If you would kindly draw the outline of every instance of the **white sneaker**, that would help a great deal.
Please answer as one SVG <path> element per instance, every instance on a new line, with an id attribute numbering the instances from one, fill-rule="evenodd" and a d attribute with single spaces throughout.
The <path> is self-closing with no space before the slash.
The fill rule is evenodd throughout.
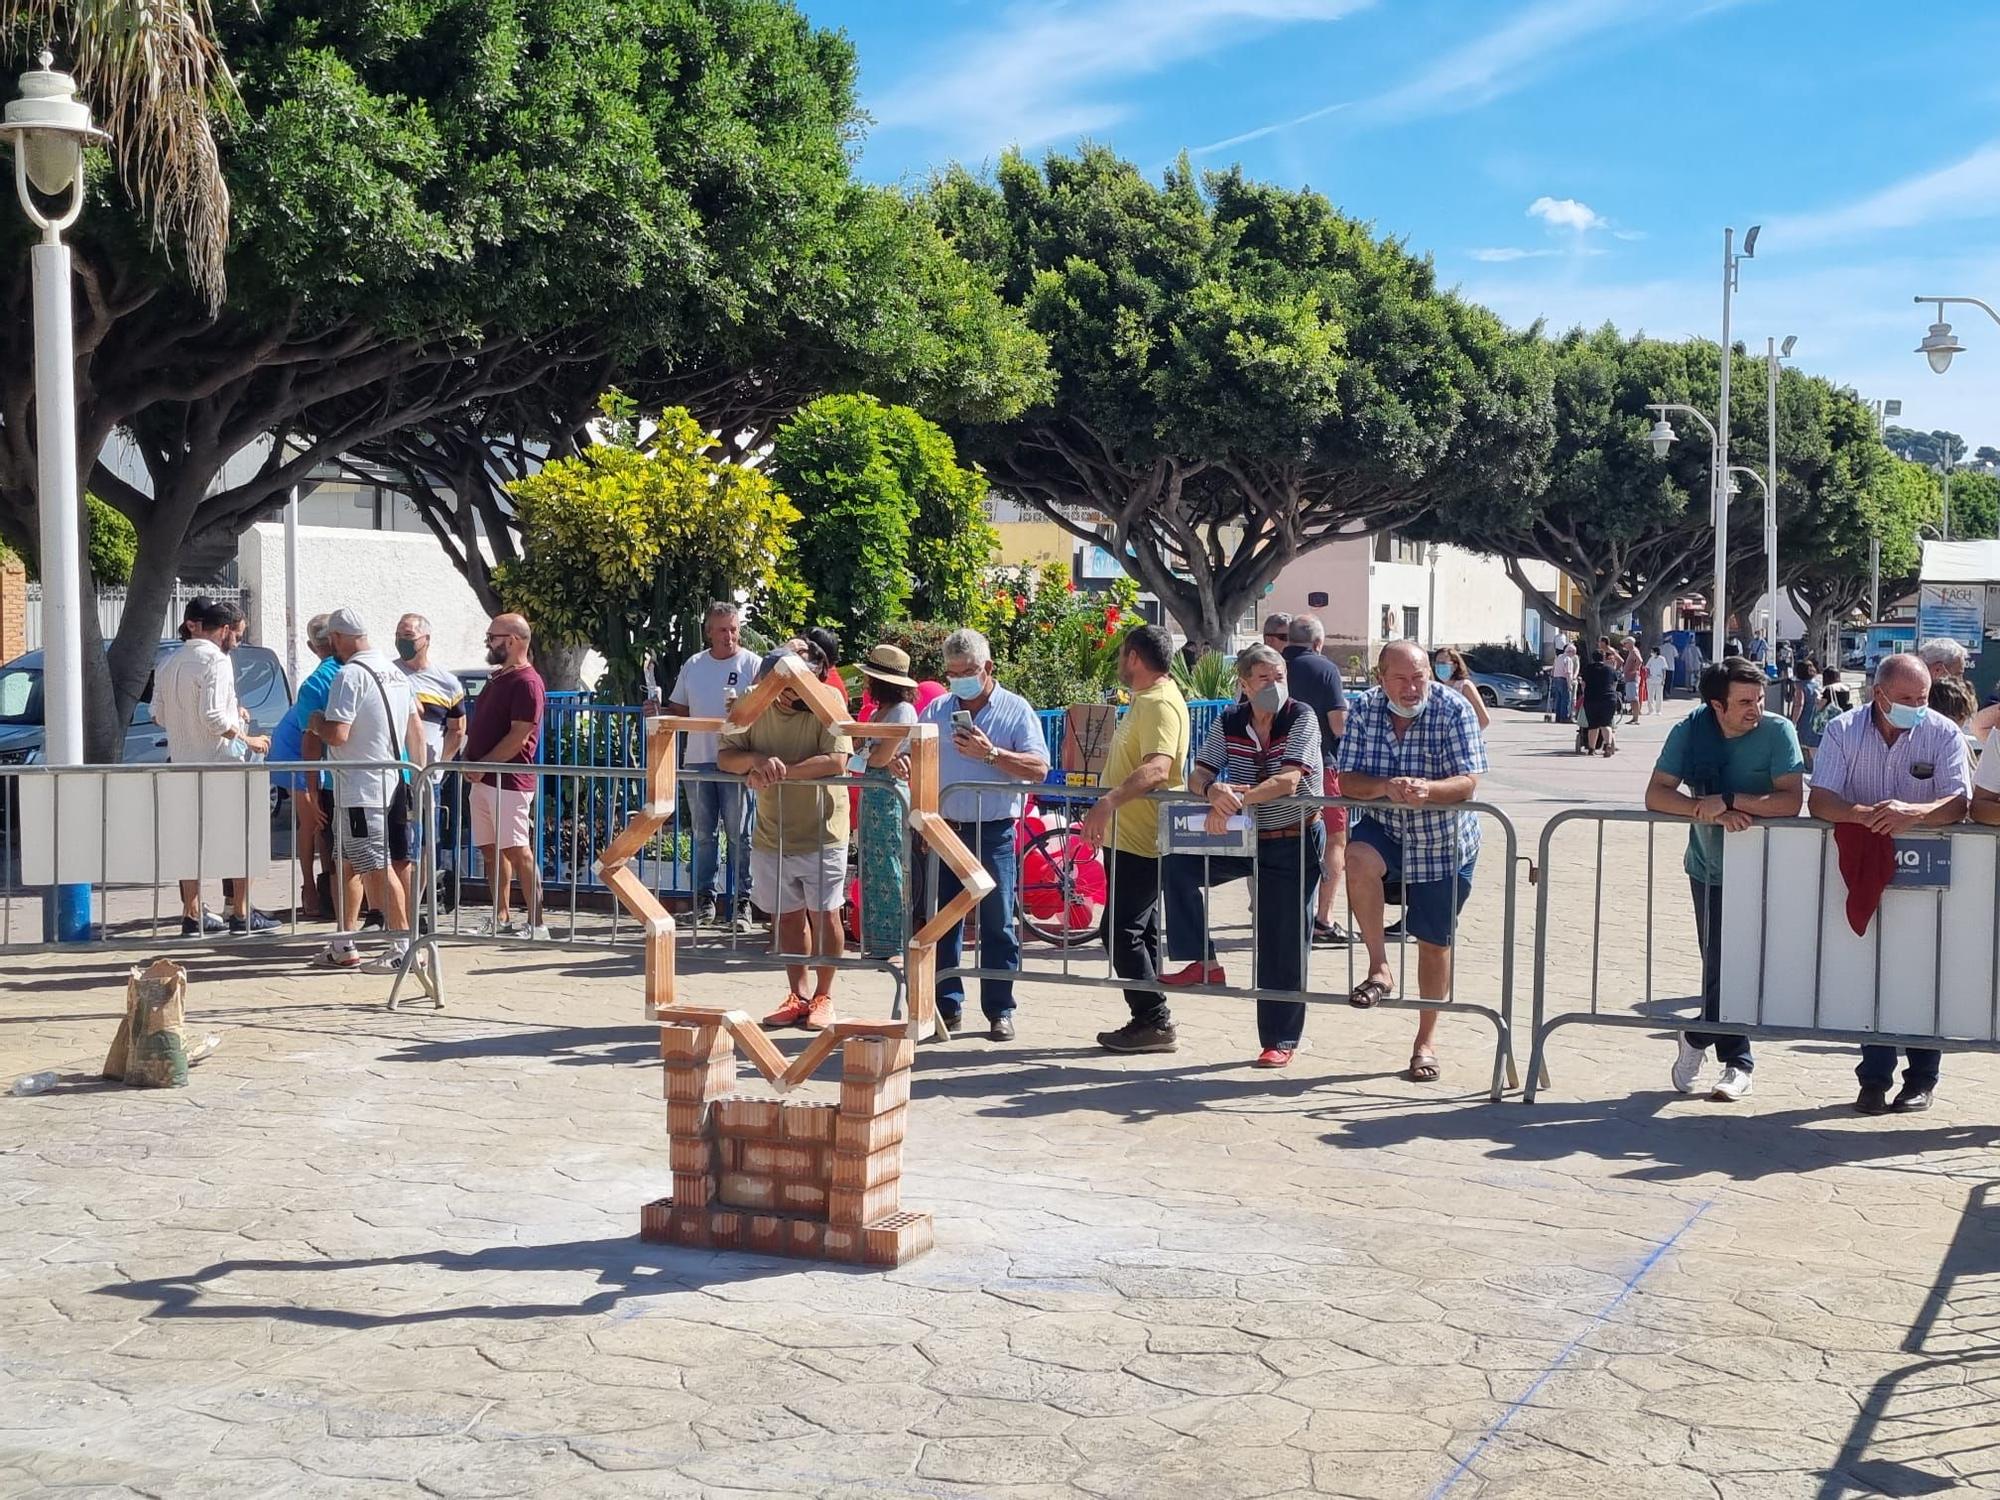
<path id="1" fill-rule="evenodd" d="M 360 967 L 360 972 L 372 975 L 394 975 L 400 971 L 405 951 L 400 947 L 391 947 L 366 960 Z"/>
<path id="2" fill-rule="evenodd" d="M 519 940 L 545 942 L 552 941 L 552 933 L 547 925 L 522 926 L 512 932 Z"/>
<path id="3" fill-rule="evenodd" d="M 1678 1052 L 1672 1068 L 1671 1077 L 1674 1088 L 1682 1094 L 1691 1094 L 1697 1091 L 1699 1080 L 1708 1060 L 1707 1051 L 1690 1044 L 1682 1033 L 1677 1039 Z"/>
<path id="4" fill-rule="evenodd" d="M 1710 1098 L 1720 1102 L 1736 1102 L 1750 1094 L 1754 1084 L 1754 1076 L 1752 1072 L 1733 1066 L 1725 1066 L 1714 1088 Z"/>
<path id="5" fill-rule="evenodd" d="M 490 913 L 480 921 L 475 933 L 482 937 L 503 936 L 514 936 L 518 930 L 513 921 L 509 919 L 496 923 L 495 918 Z"/>

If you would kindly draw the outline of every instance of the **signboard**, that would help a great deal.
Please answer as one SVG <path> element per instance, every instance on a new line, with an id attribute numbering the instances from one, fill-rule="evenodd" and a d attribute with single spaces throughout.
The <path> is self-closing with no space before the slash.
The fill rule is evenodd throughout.
<path id="1" fill-rule="evenodd" d="M 1983 584 L 1924 584 L 1920 585 L 1916 635 L 1919 641 L 1942 637 L 1958 640 L 1975 654 L 1983 648 L 1987 587 Z"/>
<path id="2" fill-rule="evenodd" d="M 1951 840 L 1939 837 L 1894 839 L 1895 867 L 1892 884 L 1897 887 L 1949 887 L 1951 883 Z"/>
<path id="3" fill-rule="evenodd" d="M 1220 856 L 1246 856 L 1255 854 L 1255 834 L 1251 818 L 1244 813 L 1227 817 L 1225 832 L 1217 834 L 1207 830 L 1208 808 L 1181 804 L 1161 805 L 1159 816 L 1162 849 L 1169 854 L 1206 854 Z"/>
<path id="4" fill-rule="evenodd" d="M 1986 584 L 1985 635 L 1988 640 L 2000 640 L 2000 584 Z"/>

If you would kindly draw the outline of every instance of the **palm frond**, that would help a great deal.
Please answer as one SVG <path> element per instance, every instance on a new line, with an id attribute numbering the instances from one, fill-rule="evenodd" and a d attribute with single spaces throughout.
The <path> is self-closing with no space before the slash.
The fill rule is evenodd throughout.
<path id="1" fill-rule="evenodd" d="M 221 170 L 215 131 L 217 120 L 235 98 L 235 85 L 215 39 L 209 0 L 0 0 L 0 34 L 19 32 L 47 41 L 70 66 L 97 120 L 112 136 L 111 150 L 122 185 L 147 219 L 153 236 L 168 252 L 184 255 L 190 280 L 212 307 L 225 295 L 224 257 L 228 241 L 230 198 Z"/>

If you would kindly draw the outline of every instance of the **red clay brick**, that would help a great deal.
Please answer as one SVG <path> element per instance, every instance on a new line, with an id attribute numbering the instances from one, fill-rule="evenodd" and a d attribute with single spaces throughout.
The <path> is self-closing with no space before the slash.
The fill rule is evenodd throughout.
<path id="1" fill-rule="evenodd" d="M 679 1101 L 670 1099 L 667 1104 L 668 1132 L 672 1138 L 693 1138 L 707 1134 L 711 1125 L 712 1106 L 706 1102 Z"/>
<path id="2" fill-rule="evenodd" d="M 672 1102 L 697 1103 L 713 1102 L 730 1091 L 737 1080 L 734 1059 L 703 1066 L 663 1067 L 665 1097 Z"/>
<path id="3" fill-rule="evenodd" d="M 704 1210 L 686 1206 L 675 1206 L 669 1226 L 669 1238 L 673 1244 L 687 1248 L 708 1248 L 711 1243 L 709 1228 L 709 1215 Z"/>
<path id="4" fill-rule="evenodd" d="M 719 1026 L 697 1027 L 664 1024 L 661 1028 L 660 1054 L 668 1063 L 707 1064 L 726 1058 L 734 1058 L 733 1045 L 727 1031 Z"/>
<path id="5" fill-rule="evenodd" d="M 788 1248 L 789 1239 L 787 1222 L 775 1216 L 759 1214 L 749 1218 L 747 1239 L 744 1248 L 754 1253 L 781 1254 Z"/>
<path id="6" fill-rule="evenodd" d="M 860 1263 L 863 1254 L 864 1232 L 859 1225 L 842 1225 L 829 1223 L 825 1228 L 822 1240 L 822 1254 L 827 1259 Z"/>
<path id="7" fill-rule="evenodd" d="M 674 1201 L 673 1197 L 667 1197 L 642 1205 L 640 1235 L 643 1241 L 664 1242 L 669 1241 Z"/>
<path id="8" fill-rule="evenodd" d="M 787 1212 L 816 1215 L 823 1218 L 827 1210 L 828 1190 L 822 1183 L 802 1181 L 780 1181 L 778 1188 L 777 1205 Z"/>
<path id="9" fill-rule="evenodd" d="M 867 1225 L 897 1212 L 900 1207 L 900 1177 L 867 1189 L 852 1189 L 836 1188 L 829 1191 L 827 1215 L 829 1223 L 852 1226 Z"/>
<path id="10" fill-rule="evenodd" d="M 895 1041 L 879 1038 L 857 1038 L 844 1043 L 842 1049 L 842 1083 L 852 1080 L 879 1080 L 911 1067 L 914 1055 L 914 1044 L 907 1038 Z"/>
<path id="11" fill-rule="evenodd" d="M 911 1073 L 906 1069 L 893 1073 L 879 1081 L 846 1078 L 841 1085 L 840 1107 L 842 1115 L 881 1115 L 909 1103 Z"/>
<path id="12" fill-rule="evenodd" d="M 827 1226 L 823 1223 L 808 1219 L 792 1219 L 787 1221 L 787 1254 L 802 1258 L 819 1258 L 823 1252 L 823 1244 Z"/>
<path id="13" fill-rule="evenodd" d="M 863 1234 L 862 1252 L 865 1263 L 878 1266 L 898 1266 L 932 1248 L 934 1241 L 932 1215 L 926 1211 L 904 1211 L 868 1225 Z"/>
<path id="14" fill-rule="evenodd" d="M 716 1152 L 712 1141 L 699 1135 L 671 1137 L 669 1143 L 670 1168 L 676 1174 L 710 1174 L 716 1170 Z"/>
<path id="15" fill-rule="evenodd" d="M 715 1201 L 716 1178 L 711 1174 L 706 1172 L 690 1173 L 675 1171 L 672 1176 L 674 1200 L 687 1208 L 706 1209 Z"/>
<path id="16" fill-rule="evenodd" d="M 799 1179 L 824 1179 L 826 1169 L 823 1150 L 814 1146 L 789 1145 L 759 1140 L 745 1140 L 741 1146 L 740 1170 L 752 1173 Z"/>
<path id="17" fill-rule="evenodd" d="M 708 1215 L 708 1229 L 710 1244 L 717 1249 L 739 1249 L 743 1247 L 747 1231 L 747 1216 L 731 1210 L 713 1208 Z"/>
<path id="18" fill-rule="evenodd" d="M 833 1142 L 835 1152 L 855 1152 L 870 1154 L 904 1140 L 907 1132 L 908 1110 L 905 1106 L 879 1115 L 865 1113 L 836 1115 Z"/>
<path id="19" fill-rule="evenodd" d="M 833 1155 L 830 1183 L 832 1187 L 854 1189 L 869 1188 L 900 1176 L 903 1165 L 903 1143 L 899 1142 L 873 1153 L 865 1154 L 836 1151 Z"/>
<path id="20" fill-rule="evenodd" d="M 779 1100 L 733 1094 L 717 1100 L 715 1117 L 717 1128 L 729 1134 L 746 1137 L 776 1138 L 779 1132 Z"/>
<path id="21" fill-rule="evenodd" d="M 837 1107 L 831 1103 L 795 1102 L 781 1102 L 780 1117 L 780 1137 L 788 1142 L 806 1144 L 827 1142 L 832 1138 Z"/>
<path id="22" fill-rule="evenodd" d="M 723 1203 L 743 1209 L 769 1209 L 776 1205 L 777 1197 L 777 1180 L 771 1177 L 735 1171 L 723 1173 L 718 1185 L 718 1196 Z"/>

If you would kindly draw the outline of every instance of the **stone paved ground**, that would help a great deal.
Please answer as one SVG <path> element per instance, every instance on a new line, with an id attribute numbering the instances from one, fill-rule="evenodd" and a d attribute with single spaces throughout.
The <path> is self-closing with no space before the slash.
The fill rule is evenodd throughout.
<path id="1" fill-rule="evenodd" d="M 1278 1079 L 1246 1070 L 1248 1019 L 1228 1001 L 1183 1002 L 1178 1056 L 1116 1060 L 1089 1046 L 1118 1003 L 1104 993 L 1029 987 L 1016 1044 L 966 1040 L 921 1052 L 905 1200 L 937 1212 L 938 1249 L 893 1274 L 641 1246 L 636 1208 L 666 1189 L 663 1109 L 631 951 L 454 949 L 447 1012 L 381 1012 L 379 982 L 300 970 L 294 954 L 189 950 L 197 1028 L 226 1038 L 185 1092 L 141 1093 L 93 1084 L 131 954 L 15 958 L 0 966 L 0 1080 L 45 1065 L 67 1075 L 56 1092 L 0 1106 L 0 1495 L 1102 1496 L 1808 1497 L 2000 1492 L 2000 1212 L 1991 1199 L 2000 1066 L 1954 1057 L 1933 1114 L 1868 1122 L 1848 1112 L 1851 1058 L 1834 1046 L 1769 1046 L 1756 1095 L 1734 1110 L 1670 1094 L 1657 1034 L 1575 1029 L 1557 1036 L 1554 1086 L 1535 1107 L 1483 1100 L 1490 1027 L 1448 1020 L 1445 1085 L 1402 1083 L 1409 1016 L 1320 1009 L 1299 1064 Z M 1532 837 L 1554 806 L 1635 796 L 1655 726 L 1613 763 L 1564 757 L 1554 729 L 1514 719 L 1497 728 L 1493 789 Z M 1599 957 L 1634 999 L 1642 845 L 1611 848 L 1622 931 Z M 1589 970 L 1587 869 L 1554 871 L 1564 983 L 1580 994 Z M 1660 867 L 1661 995 L 1680 994 L 1663 955 L 1687 942 L 1669 842 Z M 695 980 L 695 994 L 758 1005 L 771 984 L 734 976 Z M 1493 993 L 1491 960 L 1468 961 L 1468 989 Z M 1475 909 L 1474 941 L 1492 937 L 1498 903 Z"/>

